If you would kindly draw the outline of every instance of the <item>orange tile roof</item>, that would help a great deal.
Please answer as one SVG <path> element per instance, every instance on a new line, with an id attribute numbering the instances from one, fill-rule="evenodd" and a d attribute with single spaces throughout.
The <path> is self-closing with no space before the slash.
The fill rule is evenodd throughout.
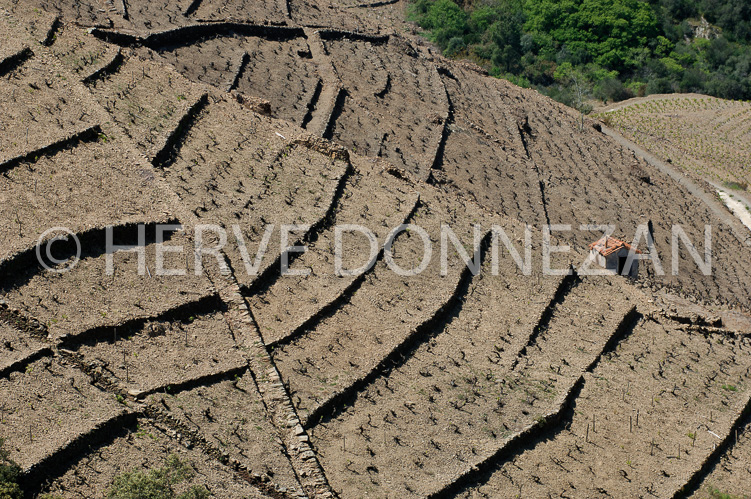
<path id="1" fill-rule="evenodd" d="M 606 257 L 623 248 L 630 252 L 633 247 L 629 244 L 616 238 L 604 236 L 597 241 L 589 245 L 590 250 L 596 250 L 602 255 Z M 639 254 L 643 253 L 637 249 L 635 253 Z"/>

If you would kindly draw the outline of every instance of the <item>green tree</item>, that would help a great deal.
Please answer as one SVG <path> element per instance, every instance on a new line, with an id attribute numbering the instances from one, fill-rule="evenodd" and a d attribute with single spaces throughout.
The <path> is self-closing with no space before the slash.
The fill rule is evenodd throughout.
<path id="1" fill-rule="evenodd" d="M 579 2 L 572 0 L 525 0 L 525 8 L 527 19 L 524 29 L 536 36 L 536 42 L 548 53 L 559 53 L 561 48 L 566 47 L 570 53 L 586 54 L 588 59 L 580 62 L 594 62 L 609 69 L 622 71 L 625 67 L 635 65 L 635 50 L 646 45 L 660 33 L 658 19 L 649 4 L 638 0 L 584 0 Z"/>
<path id="2" fill-rule="evenodd" d="M 4 439 L 0 438 L 0 499 L 21 499 L 24 495 L 18 482 L 21 473 L 21 469 L 14 461 L 10 459 L 8 451 L 3 448 L 4 444 Z"/>
<path id="3" fill-rule="evenodd" d="M 746 0 L 412 0 L 408 13 L 448 57 L 466 57 L 486 67 L 491 75 L 505 78 L 519 85 L 531 86 L 560 101 L 584 110 L 583 101 L 592 96 L 604 100 L 617 100 L 657 92 L 695 91 L 726 98 L 751 99 L 751 3 Z M 694 29 L 701 16 L 715 24 L 720 35 L 710 39 L 694 39 Z"/>
<path id="4" fill-rule="evenodd" d="M 430 32 L 429 38 L 441 48 L 445 49 L 452 38 L 465 36 L 468 28 L 468 16 L 453 0 L 418 0 L 410 6 L 409 17 L 422 27 Z"/>

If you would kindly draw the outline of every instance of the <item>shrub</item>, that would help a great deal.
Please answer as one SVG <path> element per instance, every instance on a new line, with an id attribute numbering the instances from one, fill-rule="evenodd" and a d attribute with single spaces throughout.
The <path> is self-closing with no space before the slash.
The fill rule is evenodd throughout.
<path id="1" fill-rule="evenodd" d="M 14 461 L 10 459 L 8 451 L 3 448 L 4 443 L 4 439 L 0 438 L 0 499 L 22 499 L 23 493 L 18 482 L 21 472 L 21 468 Z"/>
<path id="2" fill-rule="evenodd" d="M 467 47 L 462 37 L 452 37 L 449 41 L 444 53 L 447 57 L 455 57 Z"/>
<path id="3" fill-rule="evenodd" d="M 445 49 L 452 38 L 461 37 L 467 30 L 467 14 L 455 3 L 450 0 L 437 0 L 433 1 L 423 0 L 418 0 L 409 8 L 409 18 L 417 22 L 422 27 L 431 31 L 430 37 L 441 49 Z"/>
<path id="4" fill-rule="evenodd" d="M 748 184 L 744 182 L 726 181 L 723 184 L 725 187 L 734 190 L 747 190 L 748 186 Z"/>
<path id="5" fill-rule="evenodd" d="M 659 94 L 672 93 L 674 88 L 671 82 L 668 78 L 655 78 L 657 79 L 650 80 L 647 84 L 645 91 L 647 95 L 652 94 Z"/>
<path id="6" fill-rule="evenodd" d="M 604 101 L 619 101 L 628 99 L 634 96 L 629 89 L 625 87 L 623 83 L 619 80 L 614 78 L 607 78 L 598 84 L 595 88 L 595 97 Z"/>
<path id="7" fill-rule="evenodd" d="M 708 491 L 710 499 L 741 499 L 738 497 L 721 491 L 718 488 L 711 486 Z"/>
<path id="8" fill-rule="evenodd" d="M 204 486 L 192 486 L 187 492 L 177 495 L 172 487 L 194 477 L 194 472 L 190 466 L 180 461 L 176 455 L 170 455 L 166 460 L 163 467 L 145 473 L 139 470 L 124 473 L 116 477 L 107 495 L 108 499 L 207 499 L 210 495 L 208 491 Z"/>

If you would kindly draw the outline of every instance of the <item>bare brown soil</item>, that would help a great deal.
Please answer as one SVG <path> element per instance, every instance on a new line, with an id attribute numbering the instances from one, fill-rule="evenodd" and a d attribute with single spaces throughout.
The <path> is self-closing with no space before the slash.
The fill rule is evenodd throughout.
<path id="1" fill-rule="evenodd" d="M 96 459 L 85 457 L 72 463 L 69 469 L 61 476 L 53 481 L 49 488 L 53 493 L 67 497 L 79 498 L 102 497 L 109 488 L 113 479 L 124 471 L 138 470 L 145 471 L 161 467 L 170 455 L 175 455 L 183 462 L 188 463 L 195 472 L 194 478 L 179 485 L 176 489 L 176 493 L 184 492 L 192 485 L 202 485 L 208 489 L 214 497 L 244 497 L 254 499 L 269 497 L 240 477 L 234 474 L 225 466 L 196 447 L 187 443 L 185 439 L 174 430 L 148 419 L 138 419 L 134 425 L 122 428 L 110 435 L 106 441 L 96 448 Z"/>
<path id="2" fill-rule="evenodd" d="M 335 230 L 333 227 L 320 234 L 305 253 L 294 261 L 290 268 L 294 271 L 304 271 L 310 274 L 299 277 L 291 277 L 279 280 L 263 292 L 248 298 L 266 343 L 274 343 L 285 340 L 304 329 L 312 317 L 325 307 L 339 300 L 345 299 L 347 292 L 357 286 L 359 280 L 354 277 L 332 275 L 331 269 L 335 262 Z M 361 170 L 359 175 L 355 176 L 346 185 L 334 219 L 335 224 L 358 224 L 373 231 L 381 251 L 391 230 L 402 223 L 411 221 L 411 217 L 418 204 L 418 195 L 407 191 L 403 186 L 399 186 L 393 191 L 389 188 L 382 188 L 384 181 L 388 182 L 387 173 Z M 356 269 L 367 263 L 371 250 L 367 237 L 355 232 L 341 238 L 344 251 L 341 268 L 349 270 Z M 290 288 L 294 289 L 293 293 L 305 298 L 290 301 Z"/>
<path id="3" fill-rule="evenodd" d="M 153 57 L 161 63 L 168 62 L 189 79 L 225 90 L 233 90 L 268 100 L 273 115 L 299 125 L 303 123 L 318 83 L 315 62 L 311 60 L 310 51 L 306 42 L 301 38 L 280 41 L 253 37 L 228 39 L 223 38 L 202 40 L 195 44 L 167 46 L 158 51 L 148 51 L 146 57 Z M 211 64 L 206 67 L 205 60 L 211 60 Z"/>
<path id="4" fill-rule="evenodd" d="M 749 447 L 749 432 L 747 424 L 737 433 L 737 437 L 733 439 L 731 445 L 707 478 L 700 489 L 694 493 L 692 497 L 703 498 L 710 497 L 718 491 L 729 490 L 738 491 L 739 497 L 748 498 L 747 484 L 751 474 L 748 464 L 751 460 L 751 453 Z"/>
<path id="5" fill-rule="evenodd" d="M 3 136 L 0 163 L 4 164 L 26 152 L 38 149 L 73 135 L 93 125 L 92 121 L 87 119 L 83 103 L 70 99 L 69 88 L 70 83 L 55 77 L 47 68 L 36 68 L 31 61 L 27 61 L 0 80 L 0 92 L 5 96 L 2 102 L 0 128 Z M 9 167 L 4 165 L 3 172 Z"/>
<path id="6" fill-rule="evenodd" d="M 139 331 L 119 331 L 120 337 L 113 331 L 113 337 L 92 339 L 77 347 L 76 352 L 87 360 L 89 369 L 106 378 L 108 382 L 117 384 L 123 390 L 141 397 L 146 393 L 172 390 L 174 385 L 185 385 L 200 379 L 227 374 L 241 374 L 246 366 L 245 360 L 238 348 L 221 313 L 214 313 L 203 316 L 191 316 L 179 321 L 149 322 Z"/>
<path id="7" fill-rule="evenodd" d="M 0 371 L 7 373 L 20 366 L 24 365 L 24 361 L 35 356 L 44 355 L 48 346 L 44 339 L 12 326 L 11 324 L 16 324 L 15 318 L 6 316 L 0 324 L 0 340 L 3 353 L 3 362 L 0 366 Z"/>
<path id="8" fill-rule="evenodd" d="M 113 255 L 113 273 L 107 276 L 106 259 L 103 246 L 89 258 L 82 259 L 74 269 L 67 273 L 33 272 L 18 276 L 18 283 L 15 288 L 6 292 L 5 298 L 8 304 L 25 314 L 34 317 L 47 326 L 50 337 L 56 339 L 90 334 L 100 335 L 119 325 L 126 325 L 135 320 L 153 318 L 179 308 L 214 301 L 210 282 L 202 275 L 194 275 L 192 262 L 173 253 L 171 258 L 165 258 L 165 268 L 185 269 L 187 262 L 190 266 L 186 276 L 156 275 L 155 254 L 153 244 L 146 247 L 147 259 L 144 275 L 138 275 L 138 255 L 130 252 L 123 252 Z M 176 237 L 168 244 L 178 246 L 180 237 Z"/>
<path id="9" fill-rule="evenodd" d="M 598 130 L 597 123 L 535 93 L 489 77 L 469 63 L 444 60 L 402 20 L 405 2 L 287 0 L 105 1 L 0 0 L 0 405 L 0 433 L 12 458 L 22 466 L 30 496 L 48 491 L 67 497 L 103 497 L 118 473 L 157 468 L 173 453 L 197 471 L 190 484 L 204 484 L 214 497 L 703 497 L 715 488 L 737 495 L 747 494 L 751 292 L 748 246 L 698 192 Z M 636 282 L 619 277 L 542 275 L 540 227 L 545 224 L 617 223 L 616 235 L 630 241 L 638 224 L 651 224 L 666 276 L 658 276 L 647 261 Z M 389 268 L 383 248 L 390 230 L 406 222 L 426 229 L 435 252 L 418 277 L 400 276 Z M 334 247 L 337 224 L 361 224 L 376 234 L 375 266 L 360 276 L 335 276 Z M 71 272 L 47 272 L 36 260 L 35 243 L 44 229 L 66 226 L 82 241 L 82 258 Z M 713 273 L 705 276 L 684 249 L 679 253 L 680 275 L 671 276 L 671 225 L 679 222 L 702 253 L 705 223 L 712 225 Z M 227 230 L 229 245 L 216 257 L 207 255 L 197 276 L 193 252 L 198 224 L 217 224 Z M 574 230 L 557 234 L 553 244 L 569 244 L 572 252 L 554 257 L 553 268 L 579 267 L 597 233 Z M 489 230 L 496 224 L 520 250 L 526 223 L 534 228 L 532 273 L 524 275 Z M 138 224 L 146 225 L 145 272 L 139 276 L 137 253 L 116 252 L 114 276 L 106 272 L 105 226 L 112 225 L 118 246 L 138 243 Z M 453 248 L 447 253 L 447 274 L 440 274 L 440 225 L 450 225 L 467 253 L 480 255 L 481 274 L 473 275 Z M 393 262 L 405 269 L 416 267 L 424 256 L 419 232 L 403 231 L 393 240 Z M 155 225 L 179 222 L 185 229 L 167 233 L 167 245 L 188 250 L 166 254 L 165 267 L 187 272 L 183 277 L 157 273 Z M 282 224 L 304 225 L 288 242 L 308 246 L 304 254 L 289 252 L 290 268 L 310 275 L 285 277 L 280 270 Z M 362 234 L 345 234 L 344 268 L 360 267 L 370 252 Z M 263 261 L 250 268 L 269 224 L 275 225 Z M 56 242 L 55 256 L 70 259 L 77 248 L 70 242 Z M 726 106 L 714 122 L 732 140 Z"/>
<path id="10" fill-rule="evenodd" d="M 93 37 L 84 36 L 85 29 L 76 26 L 64 25 L 56 33 L 56 38 L 52 48 L 53 53 L 69 68 L 79 75 L 84 80 L 90 79 L 99 72 L 104 71 L 106 67 L 112 63 L 120 52 L 119 48 L 103 42 Z"/>
<path id="11" fill-rule="evenodd" d="M 178 125 L 183 116 L 201 99 L 203 94 L 200 89 L 184 85 L 175 85 L 171 82 L 177 75 L 162 66 L 147 62 L 131 55 L 112 75 L 104 74 L 101 79 L 91 83 L 92 93 L 100 104 L 124 130 L 127 135 L 149 159 L 153 160 L 159 150 L 165 146 L 164 142 Z"/>
<path id="12" fill-rule="evenodd" d="M 258 393 L 251 375 L 246 373 L 209 386 L 202 386 L 172 395 L 168 394 L 160 394 L 149 402 L 168 410 L 187 427 L 204 435 L 211 444 L 231 458 L 244 464 L 252 475 L 260 475 L 265 480 L 272 480 L 291 491 L 300 487 L 295 472 L 286 456 L 284 447 L 280 445 L 274 435 L 274 428 L 265 416 L 265 411 L 262 400 Z"/>
<path id="13" fill-rule="evenodd" d="M 12 167 L 0 179 L 0 213 L 7 222 L 1 225 L 2 244 L 0 250 L 4 258 L 8 258 L 33 246 L 47 229 L 58 226 L 64 226 L 78 233 L 95 230 L 103 230 L 107 225 L 119 226 L 136 223 L 167 222 L 169 218 L 155 188 L 153 174 L 145 170 L 125 168 L 111 153 L 112 149 L 110 138 L 95 131 L 83 140 L 77 140 L 78 147 L 66 149 L 51 157 L 47 155 L 35 156 Z M 17 192 L 21 189 L 25 190 L 22 195 Z M 81 164 L 89 165 L 85 170 Z M 15 272 L 24 271 L 19 267 Z M 122 160 L 129 160 L 127 155 Z"/>
<path id="14" fill-rule="evenodd" d="M 88 376 L 68 363 L 59 359 L 45 358 L 27 364 L 21 372 L 12 372 L 2 379 L 3 404 L 2 426 L 9 448 L 17 462 L 24 468 L 33 467 L 64 447 L 73 438 L 91 431 L 98 425 L 116 417 L 127 411 L 126 407 L 118 403 L 114 395 L 105 392 L 92 385 Z"/>

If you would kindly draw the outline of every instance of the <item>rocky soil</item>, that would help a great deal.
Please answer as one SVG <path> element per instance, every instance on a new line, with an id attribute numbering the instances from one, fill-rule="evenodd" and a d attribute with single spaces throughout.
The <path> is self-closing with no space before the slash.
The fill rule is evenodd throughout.
<path id="1" fill-rule="evenodd" d="M 173 453 L 197 472 L 188 484 L 204 484 L 214 497 L 704 497 L 717 487 L 735 495 L 747 494 L 751 388 L 749 247 L 698 192 L 603 132 L 599 123 L 537 94 L 490 77 L 471 63 L 445 60 L 404 21 L 405 1 L 201 0 L 172 2 L 131 0 L 0 0 L 0 291 L 0 437 L 19 466 L 30 497 L 49 492 L 65 497 L 103 497 L 117 475 L 125 471 L 154 469 Z M 581 224 L 616 224 L 615 235 L 631 242 L 638 225 L 649 226 L 665 276 L 646 260 L 638 279 L 580 275 L 588 245 L 601 234 L 578 229 Z M 374 233 L 373 267 L 357 276 L 335 274 L 336 227 L 342 224 L 362 224 Z M 37 241 L 51 227 L 67 227 L 81 243 L 80 259 L 70 272 L 52 272 L 36 260 Z M 705 225 L 712 225 L 712 273 L 706 276 L 686 249 L 671 252 L 673 223 L 703 252 Z M 542 258 L 542 224 L 569 224 L 574 230 L 556 232 L 552 242 L 572 250 L 555 255 L 551 265 L 570 275 L 546 275 Z M 353 269 L 367 261 L 370 246 L 362 235 L 346 234 L 343 267 Z M 68 236 L 43 263 L 55 271 L 75 262 L 77 244 Z M 434 251 L 419 276 L 400 276 L 392 267 L 415 268 L 423 262 L 423 236 L 415 227 L 392 234 L 401 223 L 424 228 Z M 530 269 L 522 273 L 502 239 L 523 253 L 526 225 L 532 229 Z M 446 253 L 446 273 L 440 267 L 441 227 L 450 225 L 460 242 Z M 201 256 L 193 252 L 198 241 L 208 248 L 220 242 L 217 227 L 228 236 L 225 249 Z M 117 246 L 142 244 L 144 252 L 107 252 L 108 227 Z M 476 257 L 481 273 L 471 273 L 461 253 Z M 284 245 L 280 233 L 284 224 L 298 225 Z M 282 260 L 299 275 L 284 275 Z M 304 254 L 287 248 L 305 244 Z"/>

